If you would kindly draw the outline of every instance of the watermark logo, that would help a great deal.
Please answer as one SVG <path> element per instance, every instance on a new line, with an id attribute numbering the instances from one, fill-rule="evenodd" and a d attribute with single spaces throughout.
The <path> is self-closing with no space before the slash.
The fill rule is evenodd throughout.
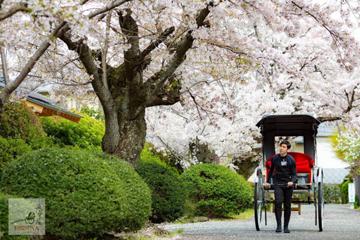
<path id="1" fill-rule="evenodd" d="M 9 198 L 9 220 L 8 224 L 9 228 L 9 235 L 45 235 L 45 199 L 41 198 Z"/>

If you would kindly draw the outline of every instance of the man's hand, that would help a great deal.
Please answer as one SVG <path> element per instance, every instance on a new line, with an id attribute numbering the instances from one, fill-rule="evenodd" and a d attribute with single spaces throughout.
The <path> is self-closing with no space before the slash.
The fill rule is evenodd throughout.
<path id="1" fill-rule="evenodd" d="M 288 187 L 293 187 L 294 183 L 292 182 L 288 182 Z"/>
<path id="2" fill-rule="evenodd" d="M 265 189 L 269 189 L 271 185 L 270 184 L 266 182 L 266 183 L 263 184 L 263 185 Z"/>

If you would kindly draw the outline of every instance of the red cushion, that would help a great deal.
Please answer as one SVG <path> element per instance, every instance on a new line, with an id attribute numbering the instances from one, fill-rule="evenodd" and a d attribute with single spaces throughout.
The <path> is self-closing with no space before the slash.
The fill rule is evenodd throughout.
<path id="1" fill-rule="evenodd" d="M 311 169 L 313 168 L 314 164 L 314 160 L 309 156 L 303 153 L 297 152 L 288 152 L 288 154 L 294 158 L 296 163 L 296 172 L 299 173 L 308 173 L 308 180 L 310 183 L 311 179 Z M 271 159 L 272 159 L 274 155 L 270 157 L 269 157 L 266 162 L 266 176 L 268 176 L 271 166 Z"/>

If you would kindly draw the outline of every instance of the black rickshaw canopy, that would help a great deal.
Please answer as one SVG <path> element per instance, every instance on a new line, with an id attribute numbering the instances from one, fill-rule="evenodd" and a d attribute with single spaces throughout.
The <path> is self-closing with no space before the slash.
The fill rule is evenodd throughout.
<path id="1" fill-rule="evenodd" d="M 318 126 L 321 122 L 309 114 L 298 114 L 296 115 L 268 115 L 264 117 L 255 125 L 261 129 L 261 133 L 263 137 L 263 150 L 264 158 L 266 159 L 271 156 L 275 153 L 275 141 L 274 143 L 275 136 L 304 136 L 304 153 L 315 159 L 316 143 L 316 137 Z"/>

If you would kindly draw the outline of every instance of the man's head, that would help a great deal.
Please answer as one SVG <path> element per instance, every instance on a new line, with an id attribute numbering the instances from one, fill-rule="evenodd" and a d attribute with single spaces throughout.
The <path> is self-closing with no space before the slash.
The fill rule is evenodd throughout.
<path id="1" fill-rule="evenodd" d="M 279 145 L 279 149 L 280 155 L 286 155 L 288 151 L 291 147 L 291 146 L 290 142 L 286 140 L 282 140 Z"/>

